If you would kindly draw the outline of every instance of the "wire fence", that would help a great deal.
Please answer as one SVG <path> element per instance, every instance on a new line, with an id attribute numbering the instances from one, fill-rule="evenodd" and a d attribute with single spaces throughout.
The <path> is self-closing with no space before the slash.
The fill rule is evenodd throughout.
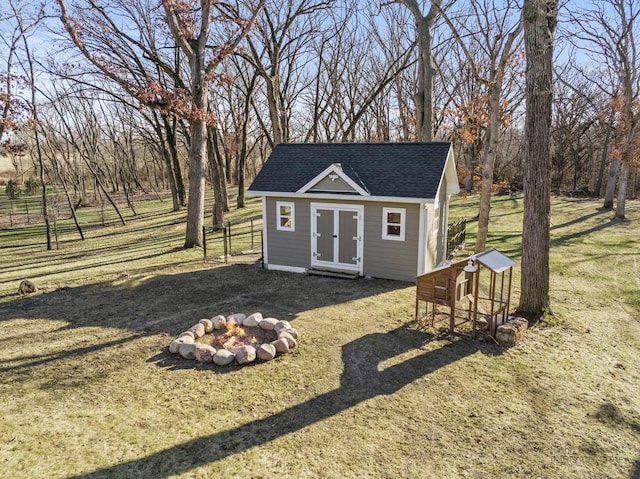
<path id="1" fill-rule="evenodd" d="M 205 262 L 209 259 L 220 260 L 227 263 L 231 256 L 243 255 L 260 253 L 262 258 L 262 231 L 263 227 L 261 214 L 246 219 L 234 221 L 226 221 L 222 224 L 208 230 L 203 227 L 203 232 L 204 244 L 203 251 Z"/>
<path id="2" fill-rule="evenodd" d="M 466 236 L 466 225 L 467 221 L 466 217 L 461 217 L 450 225 L 449 225 L 448 229 L 447 254 L 447 258 L 451 258 L 454 253 L 459 249 L 463 248 L 465 244 Z"/>
<path id="3" fill-rule="evenodd" d="M 27 225 L 40 223 L 44 221 L 42 211 L 42 198 L 39 196 L 25 196 L 12 199 L 0 194 L 0 227 L 5 228 L 12 228 Z"/>

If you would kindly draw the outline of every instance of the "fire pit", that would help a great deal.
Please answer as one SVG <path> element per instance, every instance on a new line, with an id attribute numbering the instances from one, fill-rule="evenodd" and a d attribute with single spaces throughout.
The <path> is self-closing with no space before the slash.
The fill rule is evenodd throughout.
<path id="1" fill-rule="evenodd" d="M 169 346 L 169 351 L 188 359 L 194 359 L 202 363 L 213 363 L 220 366 L 228 365 L 232 363 L 245 364 L 257 360 L 268 361 L 280 354 L 286 353 L 297 346 L 298 331 L 286 321 L 268 317 L 264 319 L 261 313 L 257 312 L 247 316 L 238 312 L 226 317 L 222 315 L 215 316 L 210 319 L 203 319 L 173 340 Z"/>

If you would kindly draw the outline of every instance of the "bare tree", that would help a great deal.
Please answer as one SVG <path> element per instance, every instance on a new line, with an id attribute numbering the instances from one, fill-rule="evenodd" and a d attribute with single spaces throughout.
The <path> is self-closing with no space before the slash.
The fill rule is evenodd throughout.
<path id="1" fill-rule="evenodd" d="M 586 54 L 594 61 L 606 66 L 606 76 L 598 78 L 597 83 L 609 96 L 612 114 L 608 115 L 614 134 L 610 143 L 612 156 L 611 177 L 615 174 L 615 167 L 617 162 L 618 193 L 615 214 L 616 218 L 624 218 L 629 174 L 631 165 L 636 159 L 636 145 L 638 141 L 640 118 L 640 56 L 638 41 L 640 37 L 640 4 L 635 0 L 592 0 L 589 6 L 573 12 L 571 16 L 572 24 L 576 26 L 575 39 Z M 605 207 L 612 207 L 607 194 L 605 200 Z M 612 192 L 611 181 L 608 187 L 608 193 Z"/>
<path id="2" fill-rule="evenodd" d="M 486 111 L 486 141 L 482 166 L 480 201 L 480 207 L 478 219 L 478 233 L 476 238 L 475 253 L 485 250 L 489 224 L 494 173 L 500 130 L 507 120 L 507 115 L 502 114 L 504 109 L 504 89 L 509 79 L 509 72 L 518 61 L 517 53 L 520 47 L 522 25 L 516 1 L 507 0 L 500 7 L 484 2 L 470 2 L 468 9 L 463 9 L 456 12 L 440 12 L 463 51 L 474 76 L 483 86 Z M 468 43 L 476 47 L 469 49 Z M 472 52 L 481 55 L 476 57 Z"/>
<path id="3" fill-rule="evenodd" d="M 15 13 L 8 18 L 4 18 L 0 24 L 2 28 L 0 40 L 4 45 L 2 60 L 4 64 L 3 70 L 0 74 L 0 144 L 4 139 L 5 134 L 14 129 L 25 117 L 28 107 L 21 95 L 26 86 L 27 80 L 25 76 L 16 74 L 14 67 L 17 51 L 24 37 Z M 16 10 L 11 2 L 11 11 Z"/>
<path id="4" fill-rule="evenodd" d="M 416 24 L 418 51 L 418 66 L 417 89 L 415 93 L 417 141 L 432 141 L 434 132 L 433 131 L 433 97 L 435 69 L 433 63 L 433 27 L 438 15 L 441 11 L 442 0 L 431 0 L 429 10 L 424 15 L 417 0 L 394 0 L 395 3 L 399 3 L 407 7 L 413 15 Z"/>
<path id="5" fill-rule="evenodd" d="M 553 93 L 553 37 L 557 21 L 557 4 L 555 0 L 524 0 L 522 16 L 526 54 L 526 101 L 524 173 L 524 206 L 522 250 L 520 312 L 529 317 L 539 318 L 541 313 L 550 308 L 549 283 L 550 207 L 550 145 Z"/>
<path id="6" fill-rule="evenodd" d="M 139 28 L 137 38 L 131 33 L 136 31 L 136 18 L 130 14 L 128 2 L 120 3 L 118 12 L 121 16 L 117 20 L 112 12 L 113 2 L 103 3 L 98 0 L 86 0 L 90 7 L 89 15 L 77 20 L 71 18 L 64 0 L 56 0 L 61 10 L 62 23 L 76 46 L 101 72 L 147 106 L 173 112 L 187 119 L 189 123 L 189 187 L 185 247 L 201 246 L 203 242 L 205 175 L 207 152 L 207 125 L 215 121 L 210 112 L 208 102 L 208 92 L 213 80 L 218 78 L 216 70 L 221 61 L 235 50 L 247 33 L 259 8 L 253 5 L 249 5 L 249 20 L 239 14 L 237 8 L 210 0 L 189 3 L 172 0 L 163 0 L 164 19 L 175 42 L 186 57 L 189 67 L 188 75 L 189 85 L 187 90 L 175 85 L 170 91 L 149 79 L 151 67 L 139 64 L 140 77 L 133 77 L 118 67 L 132 57 L 131 52 L 140 49 L 146 53 L 155 66 L 160 65 L 170 75 L 176 72 L 152 50 L 147 47 L 147 43 Z M 98 22 L 104 29 L 99 32 L 109 45 L 111 55 L 106 57 L 99 44 L 93 43 L 92 30 L 94 22 Z M 211 48 L 213 27 L 219 27 L 214 33 L 221 35 L 226 26 L 227 37 L 216 43 L 216 48 Z M 124 28 L 118 27 L 126 17 L 131 22 Z M 116 49 L 112 48 L 114 38 L 109 35 L 115 35 Z"/>
<path id="7" fill-rule="evenodd" d="M 322 1 L 288 0 L 284 2 L 268 1 L 258 19 L 255 33 L 248 37 L 250 55 L 245 56 L 262 77 L 266 87 L 266 98 L 271 126 L 270 139 L 272 145 L 289 141 L 289 120 L 293 103 L 306 83 L 304 77 L 307 73 L 303 57 L 310 47 L 314 32 L 318 30 L 319 19 L 318 14 L 331 7 L 335 0 Z"/>
<path id="8" fill-rule="evenodd" d="M 51 239 L 51 232 L 48 208 L 47 187 L 45 176 L 44 161 L 41 144 L 39 124 L 39 112 L 37 98 L 36 78 L 34 64 L 34 59 L 29 42 L 29 37 L 30 33 L 42 20 L 44 16 L 44 11 L 36 5 L 35 6 L 27 5 L 31 8 L 31 12 L 26 12 L 23 8 L 19 8 L 17 4 L 14 0 L 8 0 L 15 18 L 19 33 L 19 37 L 23 44 L 24 52 L 24 61 L 22 67 L 29 82 L 30 97 L 28 102 L 29 106 L 29 112 L 32 122 L 34 138 L 36 149 L 40 182 L 41 186 L 42 204 L 42 211 L 46 228 L 46 240 L 47 250 L 52 250 Z"/>

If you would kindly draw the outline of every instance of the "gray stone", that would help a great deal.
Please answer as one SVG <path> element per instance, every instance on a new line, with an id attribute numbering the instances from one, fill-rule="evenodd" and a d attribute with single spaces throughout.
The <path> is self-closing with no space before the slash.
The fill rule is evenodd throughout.
<path id="1" fill-rule="evenodd" d="M 296 347 L 297 346 L 297 342 L 295 338 L 289 333 L 285 331 L 283 331 L 278 335 L 278 339 L 285 339 L 287 342 L 290 349 L 292 349 Z"/>
<path id="2" fill-rule="evenodd" d="M 226 319 L 223 315 L 218 315 L 210 319 L 212 320 L 214 329 L 217 330 L 225 329 L 226 327 Z"/>
<path id="3" fill-rule="evenodd" d="M 169 352 L 173 354 L 177 354 L 181 345 L 184 344 L 183 342 L 177 339 L 171 342 L 169 346 Z"/>
<path id="4" fill-rule="evenodd" d="M 193 337 L 189 336 L 182 336 L 172 341 L 169 346 L 169 351 L 174 354 L 178 354 L 181 346 L 184 344 L 191 344 L 195 343 Z"/>
<path id="5" fill-rule="evenodd" d="M 236 361 L 240 364 L 246 364 L 255 361 L 256 357 L 256 349 L 251 346 L 246 345 L 237 349 L 239 349 L 236 355 Z"/>
<path id="6" fill-rule="evenodd" d="M 235 355 L 229 351 L 225 349 L 218 349 L 213 357 L 213 361 L 216 365 L 223 366 L 227 365 L 231 363 L 235 360 Z"/>
<path id="7" fill-rule="evenodd" d="M 193 326 L 188 330 L 192 332 L 193 332 L 195 339 L 197 339 L 205 335 L 205 325 L 201 323 L 197 323 L 197 324 Z"/>
<path id="8" fill-rule="evenodd" d="M 275 348 L 278 353 L 285 353 L 289 351 L 290 350 L 289 345 L 287 340 L 283 338 L 280 338 L 270 343 L 272 344 Z"/>
<path id="9" fill-rule="evenodd" d="M 274 327 L 274 331 L 275 330 L 277 334 L 286 329 L 291 329 L 291 326 L 289 322 L 285 320 L 282 320 L 277 322 Z"/>
<path id="10" fill-rule="evenodd" d="M 36 292 L 37 290 L 35 283 L 27 279 L 23 279 L 19 284 L 18 293 L 21 297 L 22 296 L 28 295 Z"/>
<path id="11" fill-rule="evenodd" d="M 229 324 L 237 326 L 242 326 L 244 321 L 246 317 L 246 315 L 242 313 L 234 313 L 236 314 L 229 315 L 226 319 L 227 324 Z"/>
<path id="12" fill-rule="evenodd" d="M 263 319 L 259 322 L 259 327 L 265 330 L 270 330 L 268 331 L 274 330 L 275 326 L 279 321 L 275 318 L 268 317 Z"/>
<path id="13" fill-rule="evenodd" d="M 191 331 L 184 331 L 178 335 L 178 339 L 179 338 L 187 336 L 193 338 L 191 339 L 195 339 L 195 336 L 193 332 Z"/>
<path id="14" fill-rule="evenodd" d="M 257 356 L 260 360 L 267 361 L 271 360 L 275 357 L 276 353 L 276 347 L 271 344 L 265 343 L 260 346 L 257 351 Z"/>
<path id="15" fill-rule="evenodd" d="M 257 312 L 246 317 L 243 322 L 243 326 L 248 327 L 258 327 L 260 321 L 262 321 L 263 317 L 261 313 Z"/>
<path id="16" fill-rule="evenodd" d="M 213 363 L 213 358 L 216 352 L 215 348 L 209 345 L 200 343 L 195 345 L 196 347 L 194 354 L 195 358 L 198 362 L 205 363 Z"/>
<path id="17" fill-rule="evenodd" d="M 286 328 L 280 331 L 281 332 L 286 332 L 291 335 L 294 339 L 298 339 L 299 335 L 298 331 L 294 328 L 293 328 L 289 327 L 291 328 Z"/>
<path id="18" fill-rule="evenodd" d="M 183 358 L 188 359 L 195 359 L 195 353 L 196 347 L 195 343 L 185 343 L 180 346 L 179 351 L 180 354 Z"/>
<path id="19" fill-rule="evenodd" d="M 212 320 L 208 319 L 202 319 L 198 322 L 202 324 L 203 324 L 205 329 L 205 333 L 208 333 L 213 331 L 213 324 Z"/>

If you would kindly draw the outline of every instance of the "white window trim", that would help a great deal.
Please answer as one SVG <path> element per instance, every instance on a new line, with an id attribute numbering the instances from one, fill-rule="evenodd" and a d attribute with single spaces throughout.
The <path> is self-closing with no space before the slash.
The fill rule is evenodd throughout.
<path id="1" fill-rule="evenodd" d="M 288 231 L 295 232 L 295 203 L 290 202 L 276 201 L 276 226 L 277 230 L 284 231 Z M 291 213 L 291 226 L 281 226 L 281 217 L 282 219 L 281 211 L 281 207 L 290 207 Z"/>
<path id="2" fill-rule="evenodd" d="M 386 240 L 401 241 L 405 241 L 406 219 L 406 208 L 396 208 L 384 207 L 382 214 L 382 239 Z M 390 223 L 387 222 L 387 218 L 389 213 L 400 213 L 400 235 L 389 235 L 387 232 L 387 228 Z"/>

